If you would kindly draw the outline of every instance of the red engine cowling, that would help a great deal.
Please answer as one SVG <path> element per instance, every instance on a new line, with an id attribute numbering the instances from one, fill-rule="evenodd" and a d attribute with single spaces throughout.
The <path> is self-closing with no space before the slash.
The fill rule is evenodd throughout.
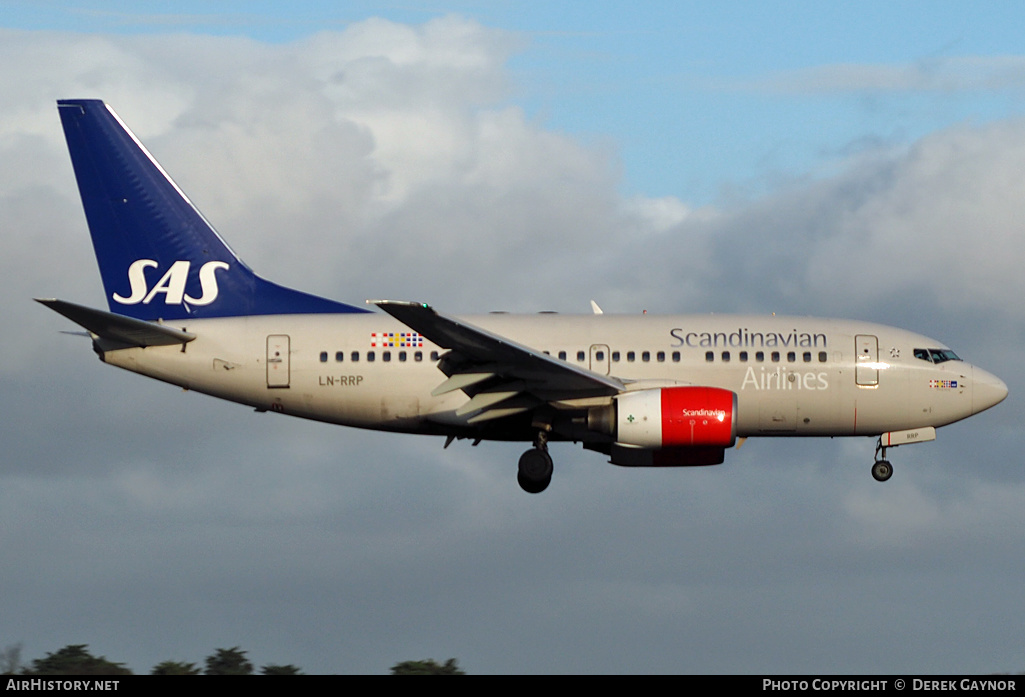
<path id="1" fill-rule="evenodd" d="M 733 391 L 710 387 L 681 386 L 643 390 L 621 394 L 616 399 L 616 427 L 614 435 L 618 443 L 646 448 L 691 447 L 699 446 L 732 447 L 736 439 L 736 423 L 737 397 Z"/>

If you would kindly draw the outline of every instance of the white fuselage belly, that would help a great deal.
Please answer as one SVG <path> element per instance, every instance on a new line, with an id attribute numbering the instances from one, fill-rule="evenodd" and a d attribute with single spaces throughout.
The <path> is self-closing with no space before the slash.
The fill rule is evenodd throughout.
<path id="1" fill-rule="evenodd" d="M 738 395 L 737 436 L 780 436 L 867 435 L 950 423 L 972 415 L 972 366 L 957 360 L 936 364 L 914 358 L 914 349 L 942 346 L 937 341 L 903 330 L 870 323 L 798 317 L 722 316 L 494 315 L 467 317 L 465 321 L 556 357 L 565 352 L 567 362 L 626 381 L 629 389 L 690 384 L 729 389 Z M 204 393 L 255 407 L 348 426 L 394 431 L 437 433 L 466 426 L 471 414 L 455 414 L 469 398 L 459 390 L 432 397 L 432 391 L 447 378 L 430 357 L 445 350 L 418 336 L 404 346 L 401 335 L 411 330 L 385 314 L 279 315 L 169 322 L 198 336 L 186 345 L 123 349 L 105 352 L 105 362 Z M 856 365 L 856 353 L 866 340 L 875 347 L 875 354 Z"/>

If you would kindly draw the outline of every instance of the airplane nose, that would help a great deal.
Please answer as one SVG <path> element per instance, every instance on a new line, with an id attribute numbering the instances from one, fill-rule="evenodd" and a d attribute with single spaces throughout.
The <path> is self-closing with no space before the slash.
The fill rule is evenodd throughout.
<path id="1" fill-rule="evenodd" d="M 1003 401 L 1008 396 L 1008 389 L 1005 383 L 994 375 L 973 365 L 972 407 L 972 413 L 975 414 L 990 408 Z"/>

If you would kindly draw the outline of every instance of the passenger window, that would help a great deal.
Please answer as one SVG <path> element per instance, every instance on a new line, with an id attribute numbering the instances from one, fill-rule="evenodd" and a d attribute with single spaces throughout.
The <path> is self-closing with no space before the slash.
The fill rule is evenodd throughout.
<path id="1" fill-rule="evenodd" d="M 760 351 L 759 351 L 755 353 L 755 358 L 757 362 L 764 362 L 764 352 Z"/>
<path id="2" fill-rule="evenodd" d="M 796 361 L 796 353 L 792 351 L 788 352 L 787 357 L 788 362 L 792 362 L 791 363 Z"/>
<path id="3" fill-rule="evenodd" d="M 729 362 L 731 357 L 730 352 L 728 351 L 723 351 L 721 355 L 722 361 L 725 362 Z"/>
<path id="4" fill-rule="evenodd" d="M 566 351 L 559 351 L 558 356 L 559 360 L 566 360 L 567 356 L 567 355 Z"/>
<path id="5" fill-rule="evenodd" d="M 772 362 L 779 362 L 780 360 L 780 353 L 775 351 L 771 353 L 771 358 Z"/>
<path id="6" fill-rule="evenodd" d="M 407 359 L 407 352 L 401 350 L 398 354 L 398 358 L 400 362 L 405 362 Z"/>
<path id="7" fill-rule="evenodd" d="M 664 362 L 665 360 L 665 353 L 664 351 L 660 351 L 656 353 L 656 358 L 658 362 Z"/>
<path id="8" fill-rule="evenodd" d="M 674 351 L 672 354 L 672 358 L 673 362 L 680 362 L 681 358 L 681 355 L 679 351 Z"/>
<path id="9" fill-rule="evenodd" d="M 360 355 L 358 351 L 353 351 L 351 354 L 350 358 L 352 362 L 358 362 L 360 358 Z"/>
<path id="10" fill-rule="evenodd" d="M 705 355 L 706 361 L 707 362 L 714 362 L 714 352 L 712 351 L 707 351 Z"/>
<path id="11" fill-rule="evenodd" d="M 627 353 L 627 362 L 634 362 L 635 360 L 635 353 L 634 351 L 630 351 L 628 352 Z"/>
<path id="12" fill-rule="evenodd" d="M 804 352 L 803 355 L 803 361 L 807 363 L 812 361 L 812 356 L 811 352 Z"/>
<path id="13" fill-rule="evenodd" d="M 578 351 L 577 354 L 577 362 L 581 362 L 585 361 L 586 355 L 584 351 Z"/>
<path id="14" fill-rule="evenodd" d="M 826 363 L 827 361 L 827 352 L 823 351 L 818 353 L 818 359 L 820 363 Z"/>
<path id="15" fill-rule="evenodd" d="M 414 361 L 417 362 L 422 362 L 423 356 L 423 352 L 421 351 L 416 351 L 414 354 Z"/>
<path id="16" fill-rule="evenodd" d="M 748 360 L 748 352 L 742 350 L 739 354 L 739 360 L 742 362 L 747 362 Z"/>
<path id="17" fill-rule="evenodd" d="M 620 360 L 620 352 L 618 351 L 613 351 L 611 355 L 612 361 L 615 362 L 619 362 Z"/>
<path id="18" fill-rule="evenodd" d="M 343 362 L 344 358 L 344 352 L 342 351 L 337 351 L 335 355 L 335 361 L 338 362 Z"/>
<path id="19" fill-rule="evenodd" d="M 382 358 L 383 362 L 390 362 L 391 358 L 391 352 L 389 351 L 386 351 L 382 352 Z"/>
<path id="20" fill-rule="evenodd" d="M 324 351 L 320 353 L 320 362 L 326 363 L 328 360 L 328 352 Z"/>
<path id="21" fill-rule="evenodd" d="M 367 356 L 367 360 L 368 362 L 372 362 L 374 361 L 376 356 L 374 351 L 368 351 Z"/>
<path id="22" fill-rule="evenodd" d="M 605 355 L 604 351 L 597 351 L 595 354 L 595 359 L 598 361 L 604 361 L 605 357 Z"/>
<path id="23" fill-rule="evenodd" d="M 649 362 L 650 360 L 650 353 L 649 351 L 646 351 L 642 352 L 642 361 L 645 362 Z"/>
<path id="24" fill-rule="evenodd" d="M 431 351 L 430 355 L 430 359 L 432 362 L 436 362 L 440 360 L 440 356 L 438 351 Z"/>

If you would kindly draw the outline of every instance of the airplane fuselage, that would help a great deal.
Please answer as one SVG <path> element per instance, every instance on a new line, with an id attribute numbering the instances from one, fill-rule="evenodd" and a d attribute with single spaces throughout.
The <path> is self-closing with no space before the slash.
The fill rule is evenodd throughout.
<path id="1" fill-rule="evenodd" d="M 901 329 L 863 322 L 799 317 L 711 315 L 670 316 L 565 315 L 542 313 L 534 315 L 490 314 L 459 319 L 591 371 L 620 378 L 630 391 L 677 385 L 713 386 L 737 393 L 737 436 L 855 436 L 950 424 L 988 407 L 986 389 L 997 379 L 958 359 L 936 363 L 916 357 L 916 350 L 947 348 L 935 340 Z M 196 334 L 196 340 L 184 345 L 121 349 L 104 352 L 105 362 L 203 393 L 267 410 L 349 426 L 414 433 L 467 434 L 474 412 L 456 414 L 470 399 L 461 391 L 431 394 L 447 377 L 437 367 L 444 350 L 388 316 L 374 313 L 354 315 L 276 315 L 182 321 L 168 324 Z M 586 441 L 586 431 L 561 435 Z"/>

